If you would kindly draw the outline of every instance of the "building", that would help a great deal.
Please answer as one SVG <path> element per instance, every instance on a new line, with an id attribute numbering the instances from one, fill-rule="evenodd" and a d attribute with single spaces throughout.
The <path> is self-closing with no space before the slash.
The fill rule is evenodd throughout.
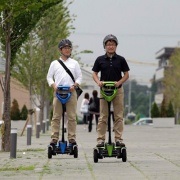
<path id="1" fill-rule="evenodd" d="M 158 68 L 156 69 L 155 76 L 156 81 L 157 85 L 157 93 L 155 95 L 155 101 L 157 104 L 161 104 L 163 99 L 163 89 L 164 91 L 163 82 L 164 74 L 166 69 L 169 65 L 169 60 L 175 49 L 175 47 L 165 47 L 163 48 L 156 53 L 156 59 L 158 59 Z"/>
<path id="2" fill-rule="evenodd" d="M 30 106 L 30 104 L 29 91 L 24 88 L 21 83 L 16 80 L 12 78 L 11 79 L 10 85 L 11 97 L 11 104 L 13 100 L 16 99 L 19 105 L 19 109 L 21 110 L 23 106 L 24 105 L 26 105 L 27 108 L 31 107 Z M 3 88 L 1 85 L 0 92 L 0 119 L 2 119 L 4 104 L 4 99 Z M 2 85 L 4 81 L 4 74 L 0 74 L 0 79 Z"/>

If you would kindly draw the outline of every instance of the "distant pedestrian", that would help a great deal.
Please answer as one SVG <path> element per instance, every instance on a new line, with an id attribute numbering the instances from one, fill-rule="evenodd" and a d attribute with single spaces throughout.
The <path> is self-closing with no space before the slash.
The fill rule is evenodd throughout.
<path id="1" fill-rule="evenodd" d="M 86 130 L 88 122 L 88 118 L 89 114 L 88 111 L 89 97 L 89 93 L 85 93 L 84 96 L 84 98 L 81 103 L 80 111 L 83 115 L 83 119 L 84 129 Z"/>
<path id="2" fill-rule="evenodd" d="M 89 118 L 89 122 L 88 131 L 91 132 L 92 130 L 92 126 L 93 116 L 95 116 L 96 126 L 96 131 L 97 129 L 99 114 L 100 106 L 99 108 L 100 104 L 100 100 L 99 99 L 97 90 L 93 90 L 92 95 L 94 96 L 90 98 L 89 105 L 89 115 L 90 113 Z"/>

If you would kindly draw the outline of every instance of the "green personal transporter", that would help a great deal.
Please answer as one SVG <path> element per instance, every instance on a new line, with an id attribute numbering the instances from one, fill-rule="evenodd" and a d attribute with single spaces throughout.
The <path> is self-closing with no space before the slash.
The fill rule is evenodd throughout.
<path id="1" fill-rule="evenodd" d="M 108 132 L 109 138 L 108 136 L 108 141 L 109 142 L 105 143 L 104 147 L 98 147 L 94 148 L 93 156 L 94 158 L 94 162 L 97 163 L 98 161 L 98 159 L 102 159 L 106 157 L 113 157 L 122 158 L 122 161 L 126 163 L 127 157 L 126 147 L 124 145 L 120 146 L 116 146 L 114 142 L 112 142 L 111 137 L 111 117 L 110 110 L 111 102 L 115 97 L 117 93 L 117 89 L 118 90 L 115 86 L 115 82 L 107 81 L 103 83 L 103 86 L 100 91 L 102 96 L 103 96 L 103 99 L 107 101 L 108 105 Z"/>

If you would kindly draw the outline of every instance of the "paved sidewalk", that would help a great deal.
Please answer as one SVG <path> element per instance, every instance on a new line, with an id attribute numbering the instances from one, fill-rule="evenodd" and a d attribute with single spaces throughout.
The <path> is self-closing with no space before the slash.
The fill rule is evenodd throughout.
<path id="1" fill-rule="evenodd" d="M 10 152 L 0 152 L 0 180 L 20 180 L 45 180 L 56 179 L 71 180 L 75 179 L 82 180 L 114 180 L 118 179 L 125 180 L 142 180 L 146 179 L 169 180 L 180 180 L 180 126 L 176 126 L 173 128 L 155 128 L 152 126 L 136 126 L 126 125 L 124 133 L 124 141 L 127 147 L 127 162 L 122 162 L 122 159 L 110 158 L 99 159 L 98 163 L 94 163 L 93 158 L 93 149 L 96 144 L 96 136 L 95 126 L 93 127 L 93 131 L 90 133 L 84 130 L 83 125 L 78 125 L 77 127 L 78 157 L 77 159 L 69 155 L 61 155 L 53 156 L 51 160 L 47 158 L 47 146 L 50 140 L 50 131 L 44 134 L 41 133 L 39 140 L 33 134 L 32 138 L 32 145 L 26 146 L 27 142 L 26 131 L 23 136 L 20 136 L 22 126 L 14 124 L 12 125 L 18 127 L 17 152 L 17 159 L 10 159 Z"/>

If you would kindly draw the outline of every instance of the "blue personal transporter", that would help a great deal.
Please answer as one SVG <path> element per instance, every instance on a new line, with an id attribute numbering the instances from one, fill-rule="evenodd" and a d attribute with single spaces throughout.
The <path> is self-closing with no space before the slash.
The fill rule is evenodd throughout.
<path id="1" fill-rule="evenodd" d="M 107 81 L 103 83 L 103 86 L 100 91 L 102 96 L 103 96 L 103 99 L 107 101 L 108 105 L 108 130 L 109 134 L 108 141 L 103 147 L 95 147 L 93 152 L 94 162 L 97 163 L 98 161 L 98 159 L 102 159 L 106 157 L 113 157 L 122 158 L 122 161 L 125 162 L 126 162 L 127 158 L 126 148 L 124 145 L 118 146 L 116 146 L 116 144 L 112 142 L 111 137 L 111 125 L 110 110 L 111 102 L 115 97 L 117 93 L 117 89 L 118 90 L 115 86 L 115 82 Z"/>
<path id="2" fill-rule="evenodd" d="M 64 116 L 66 105 L 71 96 L 70 87 L 68 86 L 58 86 L 58 91 L 56 92 L 56 96 L 61 103 L 62 105 L 63 110 L 62 115 L 62 139 L 58 142 L 56 146 L 54 148 L 52 145 L 48 145 L 48 158 L 51 159 L 52 157 L 52 155 L 63 154 L 75 155 L 74 156 L 74 158 L 77 158 L 78 156 L 78 149 L 77 144 L 67 143 L 69 142 L 65 141 L 64 134 Z"/>

